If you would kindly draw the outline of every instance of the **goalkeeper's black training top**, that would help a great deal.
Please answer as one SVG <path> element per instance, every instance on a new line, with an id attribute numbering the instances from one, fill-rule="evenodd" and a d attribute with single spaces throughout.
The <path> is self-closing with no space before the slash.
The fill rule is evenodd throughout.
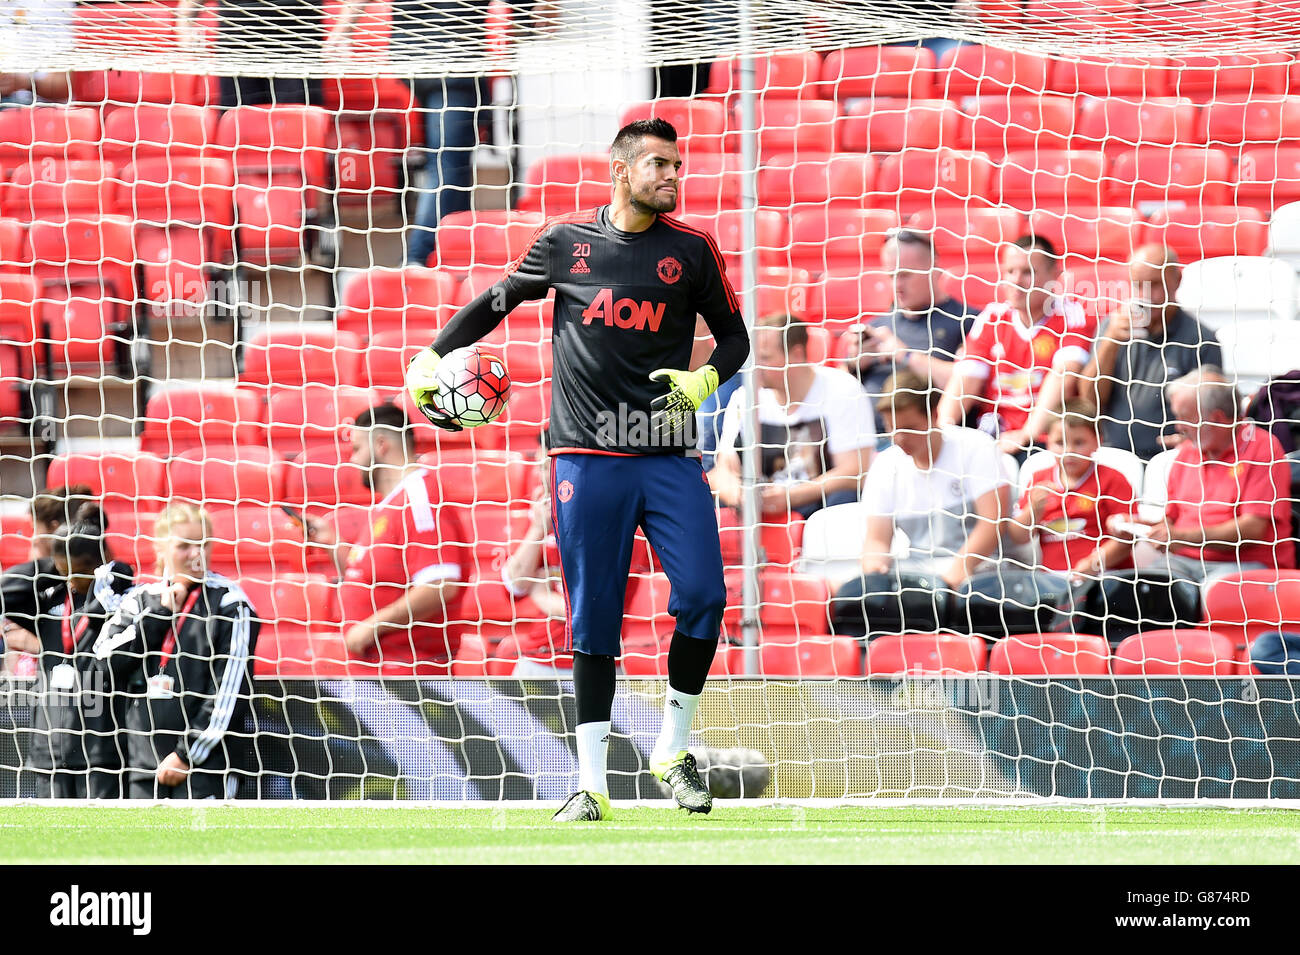
<path id="1" fill-rule="evenodd" d="M 693 433 L 678 434 L 659 444 L 649 426 L 650 402 L 667 392 L 669 383 L 648 378 L 659 368 L 688 369 L 698 314 L 704 318 L 716 342 L 710 361 L 723 382 L 738 371 L 749 352 L 749 341 L 736 295 L 726 277 L 718 246 L 707 234 L 661 214 L 645 232 L 626 233 L 610 224 L 607 205 L 595 209 L 549 219 L 499 282 L 460 310 L 432 346 L 440 356 L 486 337 L 522 300 L 544 298 L 550 288 L 556 290 L 553 325 L 554 380 L 547 446 L 553 454 L 573 450 L 622 454 L 688 453 L 694 450 Z"/>

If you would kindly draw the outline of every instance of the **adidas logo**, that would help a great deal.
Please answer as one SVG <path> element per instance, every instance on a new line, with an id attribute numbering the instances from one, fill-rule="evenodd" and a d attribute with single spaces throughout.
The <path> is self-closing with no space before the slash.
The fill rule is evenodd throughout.
<path id="1" fill-rule="evenodd" d="M 671 699 L 667 702 L 669 706 L 680 709 L 682 708 L 681 704 L 675 699 Z"/>
<path id="2" fill-rule="evenodd" d="M 602 743 L 608 743 L 611 738 L 609 734 L 606 734 L 601 740 Z"/>
<path id="3" fill-rule="evenodd" d="M 592 271 L 588 266 L 584 258 L 579 258 L 575 264 L 571 268 L 571 274 L 588 274 Z"/>

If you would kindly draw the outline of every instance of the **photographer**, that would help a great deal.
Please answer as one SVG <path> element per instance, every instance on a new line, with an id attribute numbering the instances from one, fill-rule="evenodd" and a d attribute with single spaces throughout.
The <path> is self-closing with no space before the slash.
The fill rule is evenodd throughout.
<path id="1" fill-rule="evenodd" d="M 129 798 L 226 798 L 234 795 L 238 771 L 251 768 L 252 742 L 244 727 L 251 710 L 252 662 L 259 626 L 254 610 L 236 584 L 207 570 L 212 526 L 206 513 L 190 504 L 173 504 L 160 513 L 155 529 L 161 581 L 131 589 L 93 647 L 95 655 L 111 673 L 115 687 L 125 694 Z"/>
<path id="2" fill-rule="evenodd" d="M 5 619 L 3 637 L 5 648 L 38 655 L 40 664 L 30 740 L 24 767 L 33 777 L 38 798 L 120 798 L 121 755 L 117 741 L 117 723 L 90 651 L 108 616 L 112 614 L 134 579 L 130 566 L 109 559 L 104 540 L 106 521 L 96 504 L 82 504 L 74 519 L 58 528 L 36 574 L 21 579 L 26 586 L 0 587 L 0 611 Z"/>

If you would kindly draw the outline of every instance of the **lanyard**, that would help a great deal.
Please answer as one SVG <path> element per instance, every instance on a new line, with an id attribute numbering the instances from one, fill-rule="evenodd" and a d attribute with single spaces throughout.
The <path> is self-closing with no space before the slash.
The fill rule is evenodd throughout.
<path id="1" fill-rule="evenodd" d="M 201 585 L 196 585 L 188 597 L 179 615 L 175 617 L 170 631 L 162 646 L 157 673 L 161 674 L 165 669 L 171 655 L 175 652 L 178 634 L 181 628 L 197 600 L 201 589 Z"/>
<path id="2" fill-rule="evenodd" d="M 61 620 L 63 651 L 65 655 L 72 655 L 77 641 L 81 638 L 90 623 L 89 615 L 84 615 L 74 631 L 71 625 L 71 619 L 74 612 L 74 606 L 71 592 L 69 592 L 65 605 L 65 612 Z"/>

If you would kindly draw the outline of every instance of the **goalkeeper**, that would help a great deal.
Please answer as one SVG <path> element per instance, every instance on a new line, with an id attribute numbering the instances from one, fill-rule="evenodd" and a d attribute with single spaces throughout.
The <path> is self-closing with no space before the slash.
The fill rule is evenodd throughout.
<path id="1" fill-rule="evenodd" d="M 677 617 L 668 659 L 669 683 L 663 726 L 651 755 L 651 772 L 670 786 L 680 807 L 708 813 L 712 801 L 686 748 L 694 714 L 716 649 L 726 594 L 713 500 L 694 443 L 694 413 L 704 399 L 742 366 L 750 345 L 735 293 L 727 280 L 718 248 L 710 236 L 665 216 L 677 207 L 680 161 L 674 128 L 660 118 L 635 122 L 620 130 L 611 147 L 612 200 L 610 205 L 549 219 L 499 282 L 460 310 L 429 349 L 413 359 L 407 378 L 413 400 L 435 425 L 458 428 L 441 410 L 433 374 L 440 356 L 484 338 L 519 303 L 555 291 L 553 396 L 547 445 L 551 450 L 552 509 L 566 598 L 566 639 L 573 651 L 580 787 L 554 817 L 560 821 L 599 820 L 610 816 L 606 763 L 626 586 L 635 531 L 642 526 L 673 586 L 668 610 Z M 706 365 L 689 370 L 697 314 L 703 317 L 716 343 Z"/>

